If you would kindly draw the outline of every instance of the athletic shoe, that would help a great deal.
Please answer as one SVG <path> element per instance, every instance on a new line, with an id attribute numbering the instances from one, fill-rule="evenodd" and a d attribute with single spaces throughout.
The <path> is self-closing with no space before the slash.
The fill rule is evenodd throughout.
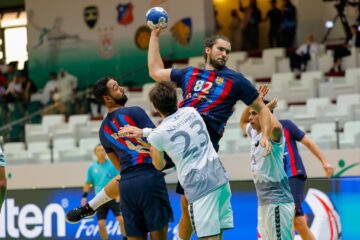
<path id="1" fill-rule="evenodd" d="M 72 224 L 74 224 L 78 222 L 84 218 L 89 218 L 95 215 L 96 213 L 87 203 L 85 206 L 76 208 L 70 211 L 66 214 L 66 221 Z"/>

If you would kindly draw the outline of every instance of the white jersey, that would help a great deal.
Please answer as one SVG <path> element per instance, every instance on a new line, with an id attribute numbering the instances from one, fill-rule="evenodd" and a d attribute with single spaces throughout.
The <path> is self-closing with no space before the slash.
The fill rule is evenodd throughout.
<path id="1" fill-rule="evenodd" d="M 259 205 L 278 203 L 286 203 L 293 202 L 293 198 L 290 189 L 287 175 L 284 169 L 283 158 L 285 140 L 283 136 L 280 141 L 276 143 L 270 140 L 270 142 L 272 149 L 270 154 L 264 157 L 266 154 L 266 149 L 260 146 L 260 142 L 262 135 L 252 128 L 250 124 L 247 124 L 246 130 L 249 137 L 251 137 L 251 170 L 257 192 L 259 203 Z"/>
<path id="2" fill-rule="evenodd" d="M 151 132 L 147 139 L 149 143 L 159 151 L 165 151 L 176 165 L 177 173 L 179 181 L 185 191 L 185 195 L 190 203 L 195 201 L 210 192 L 215 190 L 229 181 L 228 177 L 212 144 L 204 121 L 198 112 L 194 108 L 188 107 L 184 107 L 179 109 L 173 114 L 165 118 L 158 127 Z"/>
<path id="3" fill-rule="evenodd" d="M 0 167 L 5 167 L 6 164 L 4 155 L 0 146 Z"/>

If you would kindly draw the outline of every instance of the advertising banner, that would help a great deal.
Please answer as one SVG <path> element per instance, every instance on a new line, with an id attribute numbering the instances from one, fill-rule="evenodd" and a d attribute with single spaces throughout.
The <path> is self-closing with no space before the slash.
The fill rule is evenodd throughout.
<path id="1" fill-rule="evenodd" d="M 76 224 L 70 224 L 64 221 L 66 212 L 75 207 L 79 206 L 82 193 L 81 188 L 72 188 L 68 189 L 51 189 L 17 190 L 9 191 L 5 204 L 1 210 L 0 219 L 0 239 L 99 239 L 99 235 L 96 217 L 85 219 Z M 306 186 L 311 186 L 306 192 L 306 201 L 303 206 L 310 227 L 317 240 L 336 240 L 340 239 L 351 240 L 359 239 L 360 234 L 358 217 L 360 213 L 360 178 L 321 179 L 309 179 Z M 257 198 L 252 181 L 231 182 L 233 195 L 232 200 L 235 228 L 224 232 L 223 240 L 249 239 L 257 239 Z M 180 196 L 174 192 L 172 184 L 169 188 L 170 199 L 174 213 L 175 221 L 169 224 L 169 239 L 173 240 L 178 230 L 177 226 L 180 216 Z M 121 232 L 118 224 L 111 212 L 108 217 L 107 224 L 109 239 L 121 239 Z M 297 234 L 294 239 L 301 239 Z"/>

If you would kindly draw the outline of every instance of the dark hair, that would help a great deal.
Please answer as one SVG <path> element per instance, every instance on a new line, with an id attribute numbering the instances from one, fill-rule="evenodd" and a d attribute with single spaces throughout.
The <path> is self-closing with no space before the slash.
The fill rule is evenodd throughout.
<path id="1" fill-rule="evenodd" d="M 220 35 L 214 35 L 210 37 L 205 40 L 204 47 L 204 53 L 205 63 L 207 60 L 207 55 L 205 51 L 206 48 L 212 48 L 215 44 L 219 38 L 220 39 L 226 41 L 230 43 L 230 41 L 226 36 Z"/>
<path id="2" fill-rule="evenodd" d="M 104 96 L 109 94 L 109 91 L 107 85 L 108 81 L 109 81 L 113 78 L 107 77 L 103 77 L 95 82 L 92 88 L 93 95 L 94 95 L 97 100 L 98 101 L 103 104 L 104 104 L 104 100 L 103 98 Z"/>
<path id="3" fill-rule="evenodd" d="M 160 81 L 153 87 L 149 93 L 149 96 L 150 100 L 154 106 L 161 114 L 166 116 L 171 114 L 177 111 L 177 96 L 176 87 L 174 83 L 169 81 Z"/>
<path id="4" fill-rule="evenodd" d="M 96 146 L 94 148 L 94 153 L 96 153 L 96 151 L 97 147 L 102 146 L 99 142 L 97 145 L 96 143 Z"/>

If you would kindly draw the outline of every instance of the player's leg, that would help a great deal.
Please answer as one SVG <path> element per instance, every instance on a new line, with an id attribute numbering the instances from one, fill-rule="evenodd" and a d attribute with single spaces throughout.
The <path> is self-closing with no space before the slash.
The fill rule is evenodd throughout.
<path id="1" fill-rule="evenodd" d="M 191 238 L 193 231 L 192 224 L 191 226 L 190 216 L 188 210 L 188 202 L 184 195 L 181 195 L 181 217 L 179 222 L 178 233 L 181 240 L 188 240 Z"/>
<path id="2" fill-rule="evenodd" d="M 289 180 L 290 189 L 294 199 L 295 207 L 294 227 L 298 233 L 299 233 L 303 240 L 313 240 L 316 238 L 315 237 L 309 228 L 306 221 L 302 207 L 302 204 L 305 198 L 305 184 L 306 180 L 300 177 L 290 177 Z"/>
<path id="3" fill-rule="evenodd" d="M 6 189 L 7 187 L 6 180 L 5 167 L 0 166 L 0 211 L 6 195 Z"/>
<path id="4" fill-rule="evenodd" d="M 120 175 L 114 177 L 99 193 L 95 195 L 95 197 L 88 202 L 89 206 L 94 210 L 95 210 L 102 205 L 118 197 L 119 197 L 119 185 Z"/>
<path id="5" fill-rule="evenodd" d="M 120 175 L 114 177 L 100 192 L 96 194 L 94 198 L 89 201 L 86 205 L 70 210 L 66 215 L 66 220 L 70 223 L 76 223 L 80 221 L 81 219 L 93 216 L 98 208 L 103 205 L 119 196 L 119 183 Z"/>
<path id="6" fill-rule="evenodd" d="M 296 230 L 300 235 L 303 240 L 315 240 L 315 237 L 309 228 L 307 224 L 305 216 L 295 216 L 294 221 L 294 226 Z"/>
<path id="7" fill-rule="evenodd" d="M 121 231 L 123 238 L 123 240 L 125 240 L 127 239 L 124 224 L 123 216 L 121 214 L 120 206 L 120 202 L 116 201 L 117 200 L 113 200 L 109 202 L 109 206 L 113 213 L 119 223 Z"/>
<path id="8" fill-rule="evenodd" d="M 150 239 L 153 240 L 166 240 L 168 239 L 167 235 L 168 237 L 168 225 L 167 225 L 162 228 L 162 229 L 150 232 Z"/>
<path id="9" fill-rule="evenodd" d="M 99 229 L 99 234 L 102 240 L 107 240 L 108 238 L 108 236 L 106 228 L 106 218 L 109 210 L 109 206 L 110 205 L 106 204 L 104 205 L 103 205 L 97 209 L 97 217 Z"/>
<path id="10" fill-rule="evenodd" d="M 146 177 L 141 185 L 143 189 L 142 194 L 140 197 L 141 203 L 141 208 L 142 212 L 147 228 L 150 233 L 151 240 L 164 240 L 168 239 L 168 225 L 170 221 L 173 221 L 173 214 L 170 202 L 166 184 L 163 173 L 155 172 L 154 173 Z M 126 218 L 125 223 L 126 225 Z"/>

